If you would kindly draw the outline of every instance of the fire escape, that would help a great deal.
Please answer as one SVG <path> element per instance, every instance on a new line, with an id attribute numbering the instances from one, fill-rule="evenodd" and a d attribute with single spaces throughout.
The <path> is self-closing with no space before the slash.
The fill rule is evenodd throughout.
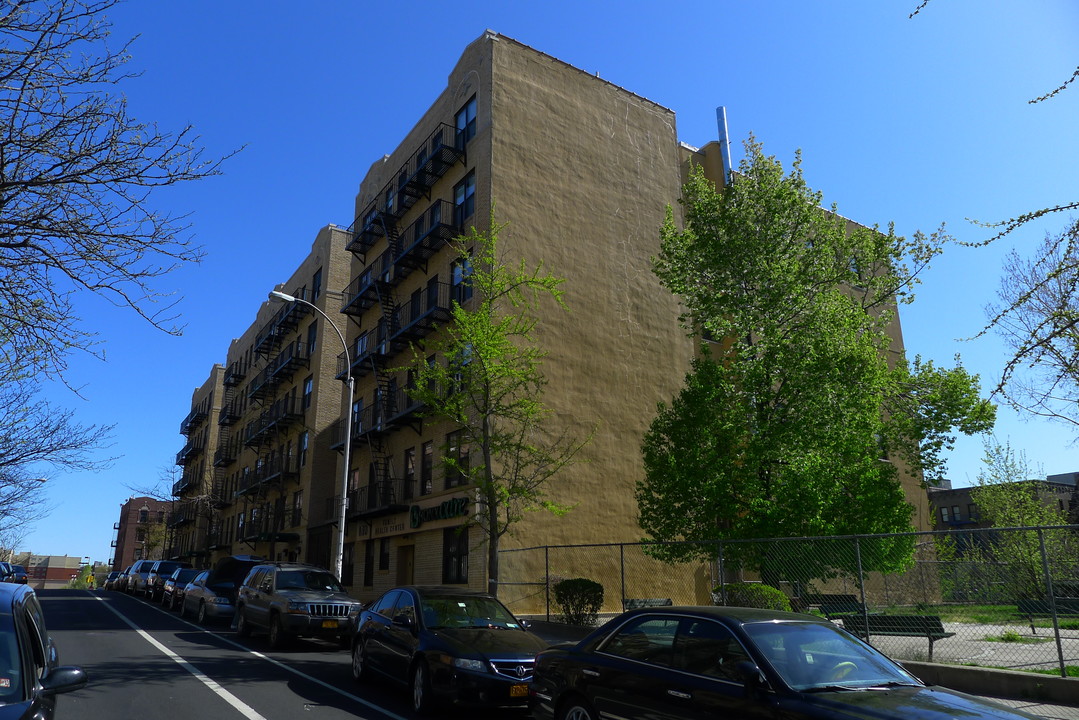
<path id="1" fill-rule="evenodd" d="M 432 330 L 435 322 L 444 322 L 450 318 L 449 286 L 435 278 L 402 302 L 396 295 L 401 282 L 416 269 L 426 273 L 429 259 L 461 230 L 453 224 L 453 204 L 432 197 L 432 187 L 455 163 L 465 160 L 464 148 L 457 142 L 453 127 L 440 123 L 349 229 L 348 250 L 364 263 L 364 270 L 344 291 L 341 312 L 360 321 L 373 308 L 379 308 L 374 326 L 359 335 L 353 348 L 351 366 L 346 369 L 344 355 L 339 357 L 338 378 L 373 376 L 375 389 L 368 405 L 364 398 L 354 399 L 352 437 L 341 442 L 366 443 L 370 456 L 368 484 L 349 498 L 350 517 L 368 519 L 405 510 L 413 489 L 401 487 L 386 447 L 387 436 L 405 424 L 419 430 L 418 408 L 390 371 L 393 358 Z M 403 216 L 424 199 L 431 204 L 407 227 L 400 226 Z M 368 263 L 367 254 L 385 237 L 385 249 Z"/>
<path id="2" fill-rule="evenodd" d="M 249 411 L 250 419 L 240 432 L 230 433 L 228 449 L 220 461 L 225 466 L 231 463 L 244 447 L 256 451 L 257 460 L 252 470 L 238 479 L 235 495 L 244 500 L 245 510 L 253 514 L 244 526 L 244 534 L 236 540 L 249 542 L 293 539 L 283 534 L 285 519 L 283 498 L 279 496 L 272 506 L 269 501 L 270 490 L 298 477 L 298 459 L 287 440 L 291 431 L 304 422 L 303 397 L 293 391 L 279 395 L 279 388 L 288 385 L 298 369 L 309 367 L 309 353 L 306 341 L 295 336 L 300 323 L 311 311 L 303 303 L 290 303 L 281 307 L 256 335 L 253 349 L 256 357 L 265 362 L 257 373 L 252 366 L 246 374 L 250 379 L 243 390 L 249 410 L 261 408 L 257 415 Z M 229 415 L 230 422 L 236 422 L 241 414 L 233 408 Z M 296 297 L 307 299 L 305 290 L 293 292 Z"/>

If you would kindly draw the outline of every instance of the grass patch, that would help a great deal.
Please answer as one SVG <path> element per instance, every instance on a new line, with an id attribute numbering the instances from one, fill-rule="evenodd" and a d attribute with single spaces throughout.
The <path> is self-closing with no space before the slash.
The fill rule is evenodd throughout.
<path id="1" fill-rule="evenodd" d="M 1037 668 L 1039 669 L 983 665 L 976 663 L 965 663 L 961 666 L 968 667 L 973 667 L 1002 670 L 1031 673 L 1057 677 L 1061 676 L 1059 669 Z M 1066 676 L 1070 678 L 1079 678 L 1079 666 L 1071 665 L 1065 666 Z"/>
<path id="2" fill-rule="evenodd" d="M 1047 638 L 1035 638 L 1027 637 L 1013 631 L 1006 631 L 999 635 L 984 636 L 984 640 L 991 642 L 1013 643 L 1024 644 L 1038 644 L 1051 641 Z"/>

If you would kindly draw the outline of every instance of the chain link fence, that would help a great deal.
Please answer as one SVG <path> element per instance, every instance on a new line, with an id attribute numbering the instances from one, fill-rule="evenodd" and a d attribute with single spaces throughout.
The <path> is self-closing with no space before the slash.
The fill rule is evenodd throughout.
<path id="1" fill-rule="evenodd" d="M 560 619 L 552 587 L 562 579 L 587 578 L 604 586 L 601 620 L 631 607 L 653 604 L 695 605 L 724 604 L 735 583 L 758 583 L 775 587 L 787 597 L 793 610 L 824 616 L 860 636 L 895 660 L 926 661 L 1039 672 L 1060 676 L 1079 676 L 1079 525 L 1029 528 L 996 528 L 885 535 L 726 541 L 711 543 L 637 543 L 546 546 L 501 551 L 499 596 L 518 614 Z"/>

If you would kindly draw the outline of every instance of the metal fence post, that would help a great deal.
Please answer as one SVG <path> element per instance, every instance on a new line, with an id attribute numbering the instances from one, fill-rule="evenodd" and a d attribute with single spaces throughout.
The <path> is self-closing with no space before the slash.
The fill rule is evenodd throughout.
<path id="1" fill-rule="evenodd" d="M 1048 596 L 1049 607 L 1052 618 L 1060 671 L 1063 678 L 1067 678 L 1067 671 L 1064 658 L 1060 633 L 1059 620 L 1055 599 L 1055 595 L 1048 561 L 1043 529 L 1037 528 L 1043 572 Z"/>
<path id="2" fill-rule="evenodd" d="M 727 594 L 725 578 L 725 574 L 723 550 L 723 543 L 721 541 L 717 543 L 717 557 L 719 577 L 718 578 L 720 590 L 721 603 L 725 606 L 727 603 Z"/>
<path id="3" fill-rule="evenodd" d="M 868 609 L 866 601 L 865 582 L 860 547 L 860 539 L 854 536 L 854 546 L 855 552 L 859 591 L 862 608 L 863 620 L 866 631 L 866 643 L 870 642 L 868 615 Z"/>
<path id="4" fill-rule="evenodd" d="M 625 579 L 624 544 L 620 543 L 619 545 L 620 559 L 620 586 L 621 592 L 620 599 L 621 597 L 620 606 L 624 612 L 625 608 L 625 598 L 627 597 Z"/>
<path id="5" fill-rule="evenodd" d="M 546 621 L 550 622 L 551 618 L 550 607 L 550 575 L 549 552 L 549 546 L 544 546 L 545 564 L 545 599 Z"/>

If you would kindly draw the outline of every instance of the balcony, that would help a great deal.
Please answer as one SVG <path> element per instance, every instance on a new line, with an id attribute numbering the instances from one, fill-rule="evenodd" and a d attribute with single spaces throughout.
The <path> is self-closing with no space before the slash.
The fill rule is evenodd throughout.
<path id="1" fill-rule="evenodd" d="M 413 293 L 407 302 L 401 304 L 396 310 L 393 332 L 390 337 L 391 345 L 390 354 L 395 355 L 416 341 L 431 334 L 437 325 L 448 323 L 452 316 L 452 288 L 448 283 L 430 282 L 426 287 Z"/>
<path id="2" fill-rule="evenodd" d="M 178 527 L 197 520 L 197 505 L 192 502 L 184 502 L 177 505 L 169 516 L 167 523 L 168 527 Z"/>
<path id="3" fill-rule="evenodd" d="M 306 304 L 291 302 L 285 305 L 276 312 L 269 322 L 260 329 L 256 336 L 254 347 L 256 354 L 268 355 L 279 347 L 283 338 L 297 327 L 301 319 L 313 311 Z M 308 300 L 306 290 L 299 290 L 293 293 L 293 297 Z"/>
<path id="4" fill-rule="evenodd" d="M 405 425 L 412 421 L 422 419 L 422 412 L 426 406 L 421 402 L 412 398 L 405 389 L 398 389 L 387 409 L 386 421 L 389 426 L 395 428 Z"/>
<path id="5" fill-rule="evenodd" d="M 430 197 L 431 188 L 453 165 L 465 157 L 464 147 L 458 147 L 454 128 L 444 123 L 438 126 L 429 137 L 425 140 L 398 174 L 397 201 L 402 213 L 424 197 Z"/>
<path id="6" fill-rule="evenodd" d="M 184 491 L 197 487 L 196 473 L 190 472 L 185 472 L 178 481 L 173 484 L 172 491 L 172 495 L 179 497 Z"/>
<path id="7" fill-rule="evenodd" d="M 204 448 L 204 441 L 202 437 L 198 437 L 190 439 L 176 456 L 176 465 L 183 466 L 197 457 L 201 453 Z"/>
<path id="8" fill-rule="evenodd" d="M 383 237 L 387 237 L 401 216 L 422 198 L 429 197 L 434 184 L 456 163 L 465 157 L 464 147 L 457 147 L 455 128 L 443 123 L 436 128 L 367 207 L 348 230 L 349 239 L 345 249 L 359 256 L 365 254 Z"/>
<path id="9" fill-rule="evenodd" d="M 269 407 L 255 420 L 249 423 L 244 430 L 243 443 L 248 446 L 259 445 L 269 440 L 275 432 L 286 429 L 297 423 L 303 423 L 304 413 L 301 403 L 302 398 L 284 397 L 276 401 Z"/>
<path id="10" fill-rule="evenodd" d="M 390 289 L 398 284 L 403 277 L 396 272 L 396 267 L 393 262 L 393 251 L 387 250 L 365 267 L 361 274 L 350 283 L 343 292 L 341 312 L 355 316 L 362 315 L 368 308 L 381 303 L 392 302 Z"/>
<path id="11" fill-rule="evenodd" d="M 399 250 L 394 260 L 395 264 L 400 267 L 403 274 L 419 268 L 425 268 L 428 260 L 450 241 L 461 234 L 461 228 L 451 223 L 454 216 L 452 203 L 439 199 L 404 231 L 398 243 Z"/>
<path id="12" fill-rule="evenodd" d="M 404 483 L 399 479 L 390 478 L 380 471 L 380 478 L 349 494 L 349 509 L 348 514 L 350 518 L 371 518 L 408 511 L 408 506 L 403 487 Z"/>
<path id="13" fill-rule="evenodd" d="M 223 385 L 226 387 L 236 387 L 246 376 L 248 368 L 245 360 L 236 360 L 231 363 L 226 370 L 223 379 Z"/>
<path id="14" fill-rule="evenodd" d="M 180 434 L 187 435 L 192 431 L 196 430 L 208 416 L 208 402 L 205 400 L 191 410 L 187 417 L 181 422 L 180 429 Z"/>
<path id="15" fill-rule="evenodd" d="M 232 464 L 238 459 L 241 448 L 241 444 L 237 439 L 229 437 L 220 442 L 214 454 L 213 461 L 213 467 L 225 467 Z"/>
<path id="16" fill-rule="evenodd" d="M 241 417 L 241 411 L 242 403 L 240 398 L 232 398 L 226 401 L 219 414 L 218 421 L 218 426 L 229 426 L 238 421 Z"/>
<path id="17" fill-rule="evenodd" d="M 392 356 L 392 350 L 388 338 L 392 334 L 392 326 L 384 319 L 380 319 L 376 327 L 357 338 L 354 348 L 352 359 L 352 375 L 357 378 L 362 378 L 377 367 L 382 367 L 384 362 Z"/>

